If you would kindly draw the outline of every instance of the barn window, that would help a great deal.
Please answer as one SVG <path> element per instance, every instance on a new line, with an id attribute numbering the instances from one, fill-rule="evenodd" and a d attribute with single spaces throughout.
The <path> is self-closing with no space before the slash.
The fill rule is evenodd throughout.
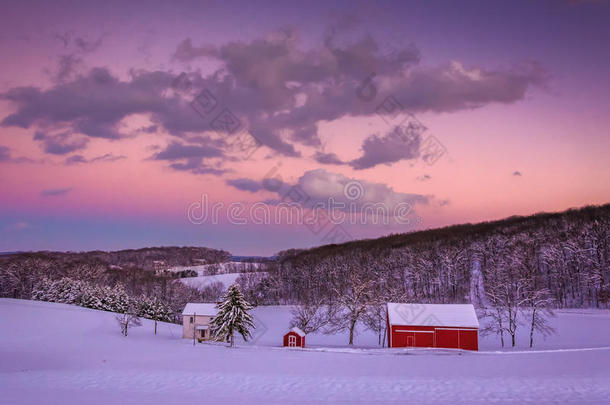
<path id="1" fill-rule="evenodd" d="M 191 316 L 190 319 L 190 320 L 191 325 L 194 321 L 194 317 Z"/>

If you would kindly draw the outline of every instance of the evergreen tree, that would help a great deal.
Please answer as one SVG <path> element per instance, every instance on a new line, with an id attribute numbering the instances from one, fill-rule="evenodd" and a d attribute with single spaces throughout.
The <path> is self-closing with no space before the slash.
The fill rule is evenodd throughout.
<path id="1" fill-rule="evenodd" d="M 230 341 L 231 347 L 234 347 L 234 333 L 237 332 L 247 341 L 251 336 L 250 329 L 254 327 L 253 317 L 247 312 L 253 308 L 246 300 L 236 284 L 232 284 L 218 306 L 218 313 L 211 322 L 211 332 L 213 337 L 219 340 Z"/>
<path id="2" fill-rule="evenodd" d="M 83 294 L 81 298 L 81 305 L 86 308 L 99 309 L 101 308 L 101 303 L 100 298 L 101 294 L 100 292 L 100 288 L 97 286 L 86 285 L 84 289 Z"/>

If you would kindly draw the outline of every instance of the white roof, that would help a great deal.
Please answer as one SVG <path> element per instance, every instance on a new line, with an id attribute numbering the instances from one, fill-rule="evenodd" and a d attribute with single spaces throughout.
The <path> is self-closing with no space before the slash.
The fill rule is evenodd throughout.
<path id="1" fill-rule="evenodd" d="M 473 304 L 429 304 L 407 303 L 387 303 L 389 323 L 393 325 L 428 326 L 466 327 L 479 328 L 479 323 Z"/>
<path id="2" fill-rule="evenodd" d="M 195 314 L 198 315 L 202 315 L 215 316 L 218 311 L 216 307 L 216 304 L 212 303 L 187 303 L 181 315 L 191 315 Z"/>
<path id="3" fill-rule="evenodd" d="M 291 328 L 289 332 L 294 332 L 300 336 L 303 337 L 305 336 L 305 333 L 299 328 L 295 326 L 296 327 Z"/>

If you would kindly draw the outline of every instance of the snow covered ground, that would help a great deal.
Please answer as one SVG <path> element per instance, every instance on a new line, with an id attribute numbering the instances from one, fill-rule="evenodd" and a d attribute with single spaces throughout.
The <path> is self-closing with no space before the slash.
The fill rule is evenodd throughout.
<path id="1" fill-rule="evenodd" d="M 343 349 L 347 336 L 308 335 L 308 350 L 280 348 L 281 335 L 287 326 L 290 311 L 284 307 L 261 307 L 254 310 L 260 330 L 255 343 L 232 349 L 212 344 L 192 344 L 191 340 L 181 339 L 180 325 L 160 324 L 158 336 L 153 335 L 153 322 L 145 320 L 142 327 L 131 329 L 128 337 L 122 337 L 112 314 L 68 305 L 18 300 L 0 299 L 0 404 L 167 404 L 190 403 L 258 404 L 349 403 L 404 403 L 408 400 L 423 403 L 608 403 L 610 390 L 610 311 L 564 311 L 553 321 L 560 333 L 530 351 L 524 347 L 525 336 L 517 350 L 495 351 L 498 345 L 495 339 L 482 339 L 481 347 L 488 350 L 475 353 L 418 351 L 398 349 L 373 349 L 377 337 L 364 332 L 357 336 L 356 345 L 372 349 Z"/>

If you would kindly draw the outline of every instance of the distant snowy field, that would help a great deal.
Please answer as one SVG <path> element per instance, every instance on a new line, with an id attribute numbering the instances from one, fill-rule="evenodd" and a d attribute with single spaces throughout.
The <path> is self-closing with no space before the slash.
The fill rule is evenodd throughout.
<path id="1" fill-rule="evenodd" d="M 194 288 L 201 289 L 216 282 L 221 282 L 226 290 L 230 285 L 236 282 L 237 278 L 243 273 L 226 273 L 228 274 L 206 275 L 208 276 L 202 275 L 195 277 L 189 277 L 181 278 L 180 281 L 185 284 Z M 254 272 L 246 274 L 258 274 L 263 275 L 267 273 L 263 272 Z"/>
<path id="2" fill-rule="evenodd" d="M 238 273 L 246 271 L 246 269 L 257 269 L 260 265 L 260 263 L 241 262 L 236 262 L 232 261 L 228 262 L 201 265 L 183 266 L 177 266 L 169 268 L 168 271 L 175 272 L 187 270 L 192 270 L 197 272 L 199 276 L 203 276 L 208 274 L 210 268 L 214 267 L 218 274 L 231 273 Z"/>
<path id="3" fill-rule="evenodd" d="M 437 352 L 376 348 L 377 337 L 367 331 L 356 336 L 356 349 L 345 349 L 346 336 L 311 335 L 307 337 L 308 350 L 279 348 L 290 315 L 288 307 L 260 307 L 253 310 L 259 327 L 255 342 L 232 349 L 212 344 L 192 344 L 191 340 L 181 339 L 181 325 L 160 324 L 158 336 L 153 336 L 153 322 L 144 320 L 142 327 L 131 329 L 127 338 L 122 336 L 112 314 L 68 305 L 6 299 L 0 299 L 0 404 L 167 404 L 190 403 L 256 404 L 355 403 L 490 403 L 608 403 L 610 394 L 610 311 L 561 311 L 553 322 L 560 334 L 537 344 L 532 352 L 526 346 L 526 333 L 522 333 L 518 349 L 499 352 L 497 338 L 481 338 L 482 351 L 477 353 Z"/>

